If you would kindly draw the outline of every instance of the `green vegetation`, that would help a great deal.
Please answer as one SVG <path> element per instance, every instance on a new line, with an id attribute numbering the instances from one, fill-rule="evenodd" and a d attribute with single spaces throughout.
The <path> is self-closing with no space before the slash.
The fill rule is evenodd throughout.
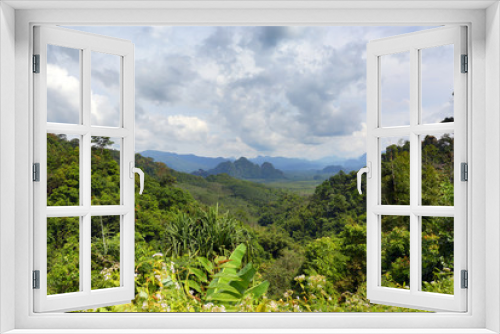
<path id="1" fill-rule="evenodd" d="M 202 177 L 173 171 L 164 164 L 136 154 L 136 165 L 146 173 L 144 194 L 136 197 L 136 297 L 128 304 L 88 310 L 99 312 L 208 312 L 235 311 L 258 312 L 347 312 L 413 311 L 406 309 L 370 304 L 366 297 L 366 198 L 358 194 L 356 187 L 356 172 L 340 172 L 317 185 L 310 196 L 234 178 L 224 174 Z M 49 218 L 47 227 L 48 258 L 48 294 L 79 291 L 79 218 Z M 423 289 L 430 292 L 453 293 L 453 218 L 425 217 L 422 221 L 423 265 Z M 48 134 L 48 205 L 78 205 L 79 141 L 60 135 Z M 432 205 L 453 205 L 453 138 L 445 134 L 440 138 L 426 136 L 423 146 L 423 202 Z M 119 257 L 119 218 L 109 217 L 93 217 L 91 231 L 92 289 L 102 289 L 119 285 L 120 266 Z M 409 281 L 409 225 L 406 217 L 384 216 L 382 220 L 382 282 L 386 287 L 406 288 Z M 108 147 L 113 144 L 106 138 L 97 137 L 92 148 L 92 201 L 94 205 L 116 203 L 119 199 L 119 153 Z M 408 142 L 387 147 L 382 157 L 383 197 L 389 203 L 400 204 L 408 202 L 409 173 L 408 168 Z"/>

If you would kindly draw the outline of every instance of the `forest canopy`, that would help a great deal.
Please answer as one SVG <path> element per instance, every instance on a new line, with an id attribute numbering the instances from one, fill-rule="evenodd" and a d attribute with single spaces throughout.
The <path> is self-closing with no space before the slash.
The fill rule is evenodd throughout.
<path id="1" fill-rule="evenodd" d="M 356 191 L 356 172 L 346 173 L 340 170 L 316 187 L 312 195 L 303 195 L 236 178 L 224 173 L 203 177 L 175 171 L 164 164 L 136 153 L 136 166 L 146 172 L 144 194 L 138 197 L 136 185 L 135 258 L 136 297 L 128 304 L 88 310 L 94 312 L 214 312 L 230 311 L 259 312 L 352 312 L 415 311 L 401 308 L 370 304 L 366 297 L 366 199 Z M 79 219 L 64 218 L 48 218 L 47 225 L 48 295 L 79 291 Z M 423 291 L 453 294 L 453 218 L 423 217 L 422 221 L 423 277 Z M 47 206 L 79 206 L 79 141 L 63 135 L 47 134 Z M 440 136 L 426 136 L 422 141 L 422 204 L 427 205 L 453 206 L 453 136 L 444 134 Z M 120 216 L 93 217 L 91 224 L 92 290 L 120 286 Z M 409 282 L 409 218 L 402 216 L 382 216 L 382 282 L 384 286 L 407 289 Z M 116 205 L 120 203 L 120 152 L 113 148 L 112 139 L 105 137 L 94 137 L 91 153 L 92 205 Z M 409 141 L 402 141 L 387 146 L 381 153 L 382 204 L 409 205 Z"/>

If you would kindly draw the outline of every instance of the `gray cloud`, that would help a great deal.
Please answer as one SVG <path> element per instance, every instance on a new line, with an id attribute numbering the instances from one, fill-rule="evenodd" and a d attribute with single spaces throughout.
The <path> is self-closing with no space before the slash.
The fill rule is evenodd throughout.
<path id="1" fill-rule="evenodd" d="M 73 63 L 79 64 L 80 54 L 80 50 L 71 48 L 53 45 L 47 45 L 47 62 L 50 64 Z M 73 66 L 75 65 L 70 65 Z"/>
<path id="2" fill-rule="evenodd" d="M 190 57 L 181 55 L 174 54 L 164 56 L 159 59 L 158 58 L 143 60 L 138 64 L 136 72 L 136 87 L 138 98 L 146 100 L 155 103 L 170 103 L 182 101 L 185 89 L 190 83 L 198 77 L 192 66 L 192 61 Z"/>
<path id="3" fill-rule="evenodd" d="M 279 26 L 265 26 L 263 27 L 254 27 L 250 29 L 250 34 L 249 39 L 247 42 L 246 47 L 250 47 L 257 51 L 264 51 L 273 49 L 277 47 L 280 43 L 285 42 L 292 39 L 296 40 L 301 34 L 304 30 L 304 28 L 295 27 Z"/>
<path id="4" fill-rule="evenodd" d="M 292 50 L 292 54 L 284 60 L 269 58 L 269 64 L 259 74 L 246 76 L 232 81 L 222 87 L 223 94 L 217 105 L 217 118 L 234 131 L 248 145 L 258 151 L 270 153 L 287 142 L 301 143 L 308 145 L 318 145 L 324 143 L 326 138 L 350 135 L 354 132 L 361 130 L 361 121 L 364 110 L 361 105 L 342 98 L 343 94 L 351 89 L 357 91 L 360 99 L 363 91 L 365 71 L 364 61 L 362 57 L 365 47 L 360 44 L 349 44 L 339 50 L 326 46 L 321 46 L 318 50 L 322 55 L 322 62 L 310 68 L 298 65 L 301 55 Z M 351 57 L 344 57 L 347 53 Z"/>
<path id="5" fill-rule="evenodd" d="M 51 87 L 47 87 L 47 120 L 50 122 L 77 124 L 79 123 L 79 111 L 75 104 L 71 99 L 69 99 L 67 94 L 60 90 Z M 78 105 L 77 101 L 76 105 Z"/>
<path id="6" fill-rule="evenodd" d="M 94 69 L 93 67 L 92 71 L 91 76 L 92 74 L 92 79 L 96 79 L 100 81 L 104 86 L 109 87 L 118 87 L 120 82 L 120 75 L 118 71 L 104 68 L 105 69 Z"/>

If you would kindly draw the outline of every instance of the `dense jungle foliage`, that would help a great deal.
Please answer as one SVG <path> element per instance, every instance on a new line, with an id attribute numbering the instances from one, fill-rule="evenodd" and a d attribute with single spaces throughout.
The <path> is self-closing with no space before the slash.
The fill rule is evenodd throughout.
<path id="1" fill-rule="evenodd" d="M 366 297 L 366 203 L 364 195 L 359 195 L 356 188 L 356 173 L 339 172 L 317 186 L 313 195 L 303 196 L 283 190 L 273 189 L 261 184 L 236 179 L 224 174 L 203 177 L 173 171 L 164 164 L 136 154 L 136 165 L 146 173 L 144 194 L 136 196 L 135 249 L 136 278 L 136 297 L 128 304 L 88 310 L 94 312 L 214 312 L 230 311 L 261 312 L 380 312 L 413 310 L 370 304 Z M 48 294 L 67 293 L 79 290 L 79 218 L 49 218 L 47 224 Z M 453 218 L 423 217 L 422 222 L 422 278 L 424 291 L 453 294 Z M 79 205 L 79 141 L 62 135 L 47 134 L 47 206 Z M 446 134 L 438 137 L 426 136 L 422 142 L 422 203 L 426 205 L 453 205 L 453 137 Z M 104 216 L 91 219 L 92 290 L 120 286 L 120 216 Z M 409 288 L 409 217 L 382 216 L 382 285 L 390 287 Z M 119 204 L 120 156 L 109 137 L 94 137 L 91 151 L 92 175 L 91 193 L 93 205 Z M 386 147 L 382 153 L 382 204 L 409 204 L 409 143 L 403 141 Z"/>

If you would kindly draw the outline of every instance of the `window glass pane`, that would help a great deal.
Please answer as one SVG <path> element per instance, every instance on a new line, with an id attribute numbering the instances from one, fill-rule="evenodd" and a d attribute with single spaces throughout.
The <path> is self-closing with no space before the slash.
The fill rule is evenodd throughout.
<path id="1" fill-rule="evenodd" d="M 422 205 L 443 206 L 454 206 L 454 136 L 452 132 L 451 134 L 437 134 L 421 136 L 422 164 Z"/>
<path id="2" fill-rule="evenodd" d="M 49 295 L 66 293 L 79 291 L 79 277 L 80 255 L 79 253 L 80 217 L 59 217 L 57 218 L 47 218 L 47 294 Z"/>
<path id="3" fill-rule="evenodd" d="M 47 206 L 72 206 L 79 205 L 79 174 L 80 168 L 79 164 L 80 158 L 80 137 L 72 135 L 48 133 L 47 138 Z"/>
<path id="4" fill-rule="evenodd" d="M 454 115 L 454 49 L 453 45 L 446 45 L 432 48 L 424 49 L 420 50 L 421 58 L 421 124 L 446 122 L 453 121 Z"/>
<path id="5" fill-rule="evenodd" d="M 92 290 L 116 287 L 120 287 L 120 232 L 121 216 L 93 216 L 91 219 L 91 236 L 92 240 L 91 247 L 91 272 Z"/>
<path id="6" fill-rule="evenodd" d="M 91 124 L 99 126 L 120 127 L 120 78 L 121 56 L 107 54 L 96 52 L 92 52 L 91 57 Z"/>
<path id="7" fill-rule="evenodd" d="M 91 140 L 92 144 L 91 170 L 92 174 L 91 181 L 91 192 L 92 196 L 91 201 L 91 205 L 120 205 L 120 158 L 121 138 L 114 138 L 93 136 Z"/>
<path id="8" fill-rule="evenodd" d="M 450 217 L 422 217 L 422 291 L 449 294 L 454 294 L 454 219 Z"/>
<path id="9" fill-rule="evenodd" d="M 381 223 L 382 240 L 381 245 L 381 271 L 382 275 L 381 280 L 381 285 L 385 287 L 400 288 L 409 289 L 410 281 L 410 216 L 381 216 Z"/>
<path id="10" fill-rule="evenodd" d="M 81 90 L 80 77 L 80 50 L 71 48 L 51 45 L 47 45 L 47 121 L 50 122 L 60 123 L 79 124 L 80 120 Z"/>
<path id="11" fill-rule="evenodd" d="M 410 205 L 410 145 L 408 137 L 389 137 L 380 139 L 381 159 L 381 205 Z"/>
<path id="12" fill-rule="evenodd" d="M 409 106 L 410 94 L 410 61 L 409 52 L 405 52 L 395 54 L 380 56 L 380 63 L 381 67 L 380 71 L 381 79 L 380 96 L 381 118 L 380 124 L 382 127 L 395 126 L 402 126 L 410 124 L 410 110 Z"/>

